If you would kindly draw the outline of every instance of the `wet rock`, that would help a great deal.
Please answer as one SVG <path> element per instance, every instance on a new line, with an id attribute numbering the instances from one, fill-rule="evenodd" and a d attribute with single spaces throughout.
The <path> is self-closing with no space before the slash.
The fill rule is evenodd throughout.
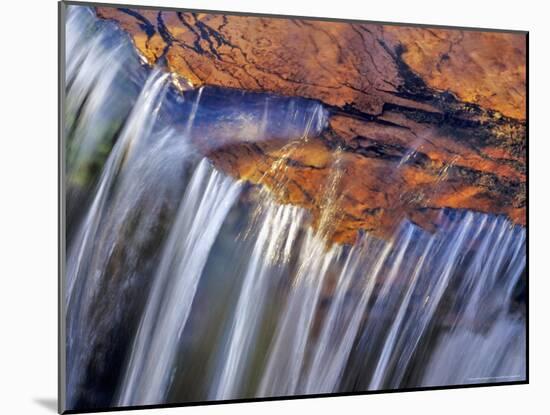
<path id="1" fill-rule="evenodd" d="M 99 17 L 114 20 L 131 35 L 137 49 L 149 64 L 161 63 L 195 87 L 204 85 L 307 98 L 322 102 L 329 112 L 329 126 L 317 137 L 299 138 L 290 143 L 274 139 L 259 143 L 229 142 L 206 153 L 218 168 L 233 176 L 267 186 L 280 202 L 296 204 L 311 210 L 317 224 L 327 207 L 336 212 L 331 216 L 333 241 L 354 242 L 359 228 L 383 236 L 390 235 L 401 220 L 406 218 L 429 230 L 437 226 L 438 211 L 442 208 L 468 209 L 506 215 L 516 223 L 526 225 L 526 150 L 525 91 L 526 36 L 521 34 L 418 28 L 383 25 L 164 11 L 97 8 Z M 327 201 L 327 192 L 334 196 Z"/>

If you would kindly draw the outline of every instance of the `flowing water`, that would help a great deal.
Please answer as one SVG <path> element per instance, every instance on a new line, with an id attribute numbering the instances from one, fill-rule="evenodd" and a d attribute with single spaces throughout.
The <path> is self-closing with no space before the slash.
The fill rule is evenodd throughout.
<path id="1" fill-rule="evenodd" d="M 251 349 L 257 337 L 262 314 L 272 289 L 276 287 L 276 283 L 288 270 L 288 265 L 290 261 L 293 247 L 303 220 L 304 212 L 293 206 L 279 206 L 272 202 L 268 202 L 258 227 L 258 236 L 246 271 L 239 298 L 232 318 L 231 327 L 221 355 L 224 356 L 219 369 L 219 375 L 212 392 L 212 399 L 237 398 L 244 373 L 247 367 L 247 357 L 253 353 Z"/>
<path id="2" fill-rule="evenodd" d="M 171 372 L 171 368 L 177 348 L 179 339 L 187 321 L 200 276 L 205 265 L 211 248 L 225 218 L 239 194 L 240 185 L 232 179 L 223 176 L 211 168 L 204 159 L 199 165 L 192 178 L 179 208 L 177 216 L 163 252 L 146 308 L 133 346 L 127 373 L 123 381 L 123 387 L 119 403 L 123 405 L 130 405 L 138 399 L 143 402 L 163 402 Z"/>
<path id="3" fill-rule="evenodd" d="M 284 141 L 289 152 L 327 127 L 327 110 L 315 101 L 213 88 L 180 91 L 162 68 L 145 67 L 126 35 L 110 23 L 97 20 L 90 9 L 71 5 L 67 22 L 66 136 L 67 242 L 67 272 L 64 289 L 66 305 L 68 409 L 342 392 L 524 380 L 526 375 L 525 343 L 526 230 L 502 217 L 467 211 L 441 210 L 438 229 L 431 234 L 406 220 L 387 241 L 364 232 L 352 246 L 327 243 L 338 209 L 338 183 L 345 171 L 340 168 L 340 153 L 335 151 L 332 174 L 327 180 L 321 217 L 315 225 L 309 212 L 297 206 L 277 204 L 269 191 L 226 176 L 201 155 L 232 142 L 259 142 L 274 138 Z M 273 163 L 272 176 L 285 181 L 283 163 Z"/>
<path id="4" fill-rule="evenodd" d="M 147 170 L 153 168 L 154 160 L 148 160 L 148 166 L 144 166 L 143 154 L 135 154 L 136 147 L 145 146 L 152 157 L 160 157 L 153 154 L 155 145 L 150 147 L 150 132 L 146 126 L 151 125 L 154 107 L 162 92 L 164 76 L 154 72 L 137 101 L 135 109 L 131 114 L 125 127 L 106 162 L 90 207 L 69 250 L 67 262 L 66 294 L 68 321 L 68 371 L 69 385 L 81 379 L 81 370 L 85 368 L 84 360 L 93 337 L 99 334 L 90 332 L 83 316 L 92 313 L 104 281 L 101 277 L 105 275 L 113 254 L 112 248 L 128 229 L 130 220 L 138 220 L 137 229 L 133 236 L 137 245 L 148 236 L 147 234 L 155 224 L 151 223 L 152 217 L 145 215 L 138 218 L 133 217 L 135 207 L 150 208 L 153 212 L 159 208 L 149 193 L 153 188 L 147 188 L 147 183 L 136 184 L 132 179 L 137 174 L 158 173 Z M 161 143 L 167 136 L 157 137 Z M 139 255 L 137 251 L 127 255 Z M 177 171 L 172 172 L 177 175 Z"/>

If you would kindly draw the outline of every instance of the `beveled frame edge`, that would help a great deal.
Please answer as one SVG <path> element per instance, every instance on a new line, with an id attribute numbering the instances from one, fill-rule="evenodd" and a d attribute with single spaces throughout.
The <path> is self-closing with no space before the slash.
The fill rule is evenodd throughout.
<path id="1" fill-rule="evenodd" d="M 66 349 L 65 288 L 66 239 L 65 180 L 65 136 L 64 132 L 65 118 L 65 53 L 66 11 L 67 3 L 62 1 L 58 3 L 58 274 L 58 386 L 57 409 L 60 414 L 65 412 L 66 408 Z"/>

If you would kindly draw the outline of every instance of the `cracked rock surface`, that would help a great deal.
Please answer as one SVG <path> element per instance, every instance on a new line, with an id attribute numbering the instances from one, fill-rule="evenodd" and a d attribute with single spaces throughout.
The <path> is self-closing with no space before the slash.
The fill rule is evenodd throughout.
<path id="1" fill-rule="evenodd" d="M 526 185 L 526 35 L 519 33 L 484 32 L 325 21 L 98 7 L 96 11 L 100 17 L 113 20 L 131 36 L 138 51 L 152 65 L 160 62 L 170 71 L 186 79 L 194 87 L 213 86 L 307 98 L 321 102 L 329 112 L 328 125 L 319 136 L 287 144 L 274 139 L 258 143 L 230 142 L 206 153 L 218 168 L 235 177 L 264 185 L 282 202 L 295 204 L 310 209 L 317 221 L 326 207 L 326 190 L 329 186 L 337 197 L 331 202 L 335 212 L 332 240 L 351 244 L 360 229 L 385 237 L 391 234 L 399 222 L 406 218 L 429 230 L 436 226 L 441 208 L 465 209 L 506 215 L 515 223 L 525 225 Z"/>

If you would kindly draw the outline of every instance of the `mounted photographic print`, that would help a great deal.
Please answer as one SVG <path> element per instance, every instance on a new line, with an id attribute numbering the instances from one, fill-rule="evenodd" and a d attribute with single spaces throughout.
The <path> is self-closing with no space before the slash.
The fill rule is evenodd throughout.
<path id="1" fill-rule="evenodd" d="M 132 6 L 61 2 L 60 11 L 60 412 L 74 412 L 241 401 L 527 383 L 528 276 L 527 271 L 527 32 Z"/>

